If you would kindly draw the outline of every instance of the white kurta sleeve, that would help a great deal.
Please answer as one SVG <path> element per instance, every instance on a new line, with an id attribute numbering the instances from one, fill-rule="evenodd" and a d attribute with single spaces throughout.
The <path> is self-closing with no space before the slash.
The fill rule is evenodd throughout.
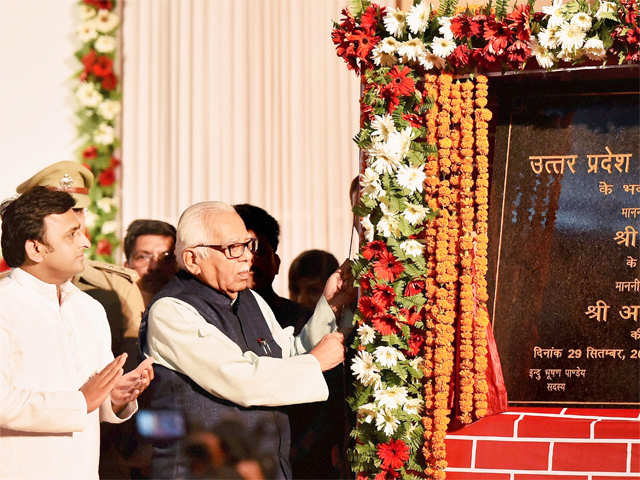
<path id="1" fill-rule="evenodd" d="M 54 392 L 34 391 L 17 387 L 12 380 L 11 368 L 14 351 L 8 332 L 0 328 L 0 427 L 8 429 L 26 432 L 51 433 L 61 433 L 78 432 L 84 430 L 88 419 L 86 402 L 83 394 L 79 391 L 64 391 Z"/>
<path id="2" fill-rule="evenodd" d="M 165 297 L 155 302 L 149 312 L 146 354 L 152 356 L 157 363 L 188 376 L 211 394 L 242 406 L 276 406 L 326 400 L 328 396 L 328 389 L 317 360 L 311 355 L 302 355 L 279 358 L 259 356 L 252 352 L 242 352 L 239 346 L 214 326 L 206 322 L 192 306 L 175 298 Z"/>

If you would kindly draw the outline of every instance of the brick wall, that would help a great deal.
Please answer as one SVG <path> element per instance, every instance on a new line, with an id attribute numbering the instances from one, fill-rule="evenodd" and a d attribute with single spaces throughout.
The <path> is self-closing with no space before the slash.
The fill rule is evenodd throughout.
<path id="1" fill-rule="evenodd" d="M 447 434 L 447 449 L 449 466 L 447 472 L 447 480 L 614 480 L 640 479 L 640 410 L 629 409 L 513 408 L 507 412 L 483 419 L 465 428 Z"/>

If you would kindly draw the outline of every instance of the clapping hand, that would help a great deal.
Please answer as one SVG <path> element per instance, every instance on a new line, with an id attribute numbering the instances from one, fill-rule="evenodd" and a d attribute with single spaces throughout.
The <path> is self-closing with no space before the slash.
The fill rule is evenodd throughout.
<path id="1" fill-rule="evenodd" d="M 118 413 L 124 408 L 126 404 L 136 399 L 149 385 L 154 376 L 153 367 L 153 358 L 148 358 L 141 362 L 135 369 L 120 377 L 115 383 L 111 391 L 111 401 L 114 412 Z"/>
<path id="2" fill-rule="evenodd" d="M 84 396 L 87 406 L 87 413 L 90 413 L 100 406 L 116 384 L 122 377 L 123 372 L 122 367 L 127 357 L 127 353 L 123 353 L 111 362 L 99 372 L 90 377 L 80 389 Z"/>

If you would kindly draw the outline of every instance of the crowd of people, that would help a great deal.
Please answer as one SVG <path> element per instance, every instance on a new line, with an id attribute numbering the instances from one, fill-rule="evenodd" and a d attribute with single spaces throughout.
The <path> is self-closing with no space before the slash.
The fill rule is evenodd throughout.
<path id="1" fill-rule="evenodd" d="M 129 224 L 123 242 L 125 258 L 124 267 L 84 259 L 89 244 L 84 223 L 93 174 L 76 162 L 58 162 L 39 172 L 16 188 L 18 196 L 1 204 L 3 256 L 10 269 L 0 281 L 0 295 L 4 308 L 0 310 L 0 478 L 248 478 L 338 478 L 344 474 L 344 382 L 342 368 L 355 293 L 349 269 L 329 253 L 314 249 L 299 254 L 288 271 L 290 299 L 277 295 L 272 285 L 281 263 L 277 252 L 281 234 L 277 220 L 259 206 L 208 201 L 191 205 L 183 212 L 175 226 L 159 220 L 139 219 Z M 138 416 L 145 428 L 136 430 L 134 417 L 139 408 L 148 414 Z"/>

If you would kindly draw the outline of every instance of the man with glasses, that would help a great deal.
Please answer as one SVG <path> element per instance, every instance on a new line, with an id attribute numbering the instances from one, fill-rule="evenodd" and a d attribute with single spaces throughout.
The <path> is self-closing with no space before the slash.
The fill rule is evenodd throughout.
<path id="1" fill-rule="evenodd" d="M 129 226 L 124 241 L 124 247 L 126 259 L 125 266 L 134 269 L 139 276 L 138 285 L 143 296 L 145 307 L 149 304 L 154 295 L 166 284 L 177 271 L 174 252 L 176 229 L 168 223 L 156 220 L 139 219 L 134 221 Z"/>
<path id="2" fill-rule="evenodd" d="M 156 376 L 149 400 L 151 408 L 183 411 L 189 425 L 207 431 L 229 416 L 238 419 L 248 430 L 262 428 L 261 434 L 255 436 L 266 440 L 260 447 L 265 462 L 275 468 L 275 478 L 291 478 L 289 459 L 290 438 L 288 417 L 281 408 L 286 405 L 327 400 L 328 389 L 322 374 L 344 360 L 343 336 L 336 331 L 335 312 L 353 296 L 353 281 L 338 271 L 329 280 L 312 318 L 298 336 L 294 336 L 292 327 L 282 329 L 266 302 L 247 287 L 253 253 L 257 250 L 257 240 L 249 234 L 241 218 L 231 206 L 218 202 L 202 202 L 187 208 L 179 220 L 175 253 L 179 268 L 178 273 L 157 295 L 143 318 L 140 331 L 140 342 L 146 356 L 154 358 Z M 152 463 L 152 478 L 183 478 L 189 475 L 186 457 L 179 444 L 165 441 L 155 442 Z"/>

